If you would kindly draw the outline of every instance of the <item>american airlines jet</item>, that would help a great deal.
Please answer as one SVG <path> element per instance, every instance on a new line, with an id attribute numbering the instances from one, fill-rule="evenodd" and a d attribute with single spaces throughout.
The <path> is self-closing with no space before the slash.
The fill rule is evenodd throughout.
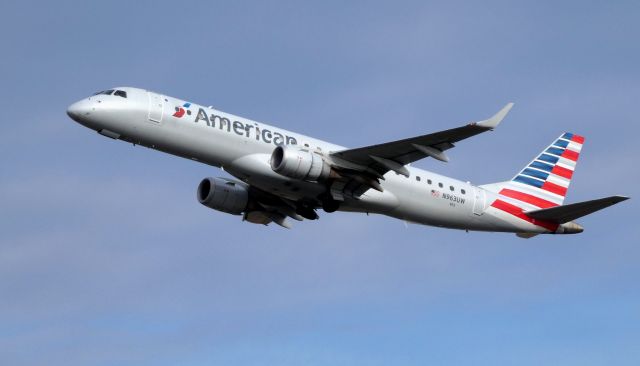
<path id="1" fill-rule="evenodd" d="M 627 199 L 620 195 L 567 205 L 563 204 L 584 140 L 583 136 L 564 132 L 512 178 L 506 181 L 478 186 L 408 165 L 413 162 L 427 157 L 445 162 L 449 160 L 445 152 L 460 141 L 497 127 L 513 106 L 511 102 L 489 119 L 442 131 L 401 140 L 357 148 L 347 148 L 179 99 L 138 88 L 120 87 L 99 92 L 69 106 L 67 113 L 75 121 L 107 137 L 154 149 L 221 168 L 238 179 L 206 177 L 199 183 L 196 196 L 199 202 L 209 208 L 242 217 L 247 222 L 267 225 L 272 222 L 289 229 L 290 220 L 317 219 L 316 209 L 322 208 L 326 212 L 344 211 L 383 214 L 409 222 L 448 228 L 478 231 L 510 232 L 526 238 L 545 233 L 556 234 L 582 233 L 583 228 L 574 220 Z"/>

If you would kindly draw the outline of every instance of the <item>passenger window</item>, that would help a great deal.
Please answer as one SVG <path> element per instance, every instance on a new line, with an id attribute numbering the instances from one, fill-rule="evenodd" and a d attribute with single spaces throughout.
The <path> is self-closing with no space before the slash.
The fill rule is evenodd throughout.
<path id="1" fill-rule="evenodd" d="M 461 192 L 463 195 L 467 193 L 466 192 L 464 189 L 461 189 Z"/>
<path id="2" fill-rule="evenodd" d="M 115 96 L 119 96 L 125 98 L 127 98 L 127 93 L 124 91 L 120 90 L 116 90 L 114 93 Z"/>
<path id="3" fill-rule="evenodd" d="M 454 187 L 452 186 L 450 186 L 450 190 L 453 191 L 454 191 Z"/>
<path id="4" fill-rule="evenodd" d="M 427 182 L 430 186 L 432 183 L 431 179 L 428 179 Z"/>
<path id="5" fill-rule="evenodd" d="M 443 183 L 438 183 L 438 186 L 441 188 L 443 188 Z"/>
<path id="6" fill-rule="evenodd" d="M 420 176 L 416 176 L 416 181 L 421 181 L 421 177 Z"/>

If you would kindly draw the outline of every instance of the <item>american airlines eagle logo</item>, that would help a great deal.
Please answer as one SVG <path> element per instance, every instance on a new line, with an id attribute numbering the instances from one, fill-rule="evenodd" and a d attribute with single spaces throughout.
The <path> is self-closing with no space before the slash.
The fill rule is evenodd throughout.
<path id="1" fill-rule="evenodd" d="M 185 113 L 185 111 L 187 115 L 191 115 L 191 111 L 187 109 L 191 106 L 191 105 L 192 104 L 187 102 L 182 105 L 184 106 L 176 106 L 175 108 L 175 112 L 173 115 L 174 117 L 179 118 L 183 117 Z"/>

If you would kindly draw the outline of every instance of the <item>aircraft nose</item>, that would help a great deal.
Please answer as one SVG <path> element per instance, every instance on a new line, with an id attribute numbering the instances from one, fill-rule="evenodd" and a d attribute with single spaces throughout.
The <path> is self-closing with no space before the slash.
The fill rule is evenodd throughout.
<path id="1" fill-rule="evenodd" d="M 80 119 L 87 116 L 90 112 L 90 107 L 85 100 L 74 103 L 67 108 L 67 113 L 69 117 L 78 122 L 80 122 Z"/>

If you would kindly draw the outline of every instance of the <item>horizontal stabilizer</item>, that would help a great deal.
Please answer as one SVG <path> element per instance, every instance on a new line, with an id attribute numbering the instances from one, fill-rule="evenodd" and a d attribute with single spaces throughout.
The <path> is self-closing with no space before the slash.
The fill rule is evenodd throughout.
<path id="1" fill-rule="evenodd" d="M 532 218 L 542 220 L 553 222 L 560 224 L 566 223 L 600 210 L 628 199 L 630 197 L 618 196 L 612 196 L 604 198 L 549 208 L 525 212 L 526 215 Z"/>

